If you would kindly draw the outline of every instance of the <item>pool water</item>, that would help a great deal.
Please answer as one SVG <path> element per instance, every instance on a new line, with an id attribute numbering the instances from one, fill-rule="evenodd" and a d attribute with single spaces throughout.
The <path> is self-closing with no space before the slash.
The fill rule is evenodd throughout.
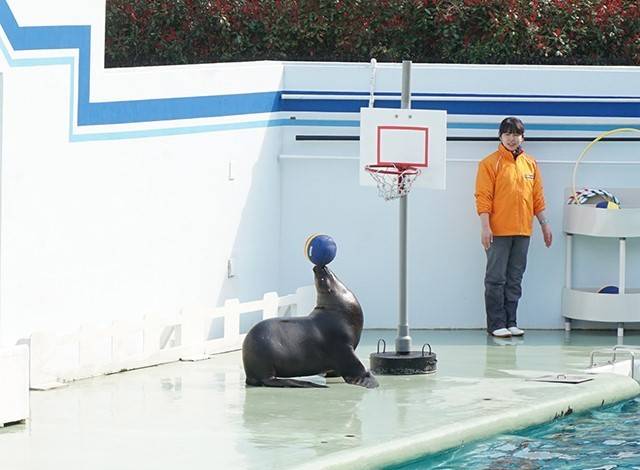
<path id="1" fill-rule="evenodd" d="M 512 434 L 498 436 L 489 440 L 473 443 L 397 466 L 389 467 L 385 470 L 451 469 L 487 469 L 496 470 L 519 469 L 564 469 L 597 470 L 640 469 L 640 398 L 636 398 L 615 405 L 568 417 L 543 425 Z"/>

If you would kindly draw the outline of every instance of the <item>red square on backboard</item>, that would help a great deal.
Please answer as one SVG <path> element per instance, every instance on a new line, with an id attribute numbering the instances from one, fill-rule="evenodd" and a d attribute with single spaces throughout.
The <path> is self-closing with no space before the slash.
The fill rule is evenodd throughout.
<path id="1" fill-rule="evenodd" d="M 388 126 L 377 126 L 376 159 L 378 164 L 382 164 L 393 163 L 403 165 L 409 165 L 415 167 L 428 167 L 428 155 L 429 131 L 429 127 L 405 126 Z M 420 152 L 416 152 L 416 157 L 412 161 L 391 157 L 387 158 L 382 153 L 382 142 L 385 131 L 389 135 L 393 132 L 396 136 L 401 135 L 399 132 L 411 132 L 414 140 L 418 132 L 420 140 L 424 142 L 424 147 Z"/>

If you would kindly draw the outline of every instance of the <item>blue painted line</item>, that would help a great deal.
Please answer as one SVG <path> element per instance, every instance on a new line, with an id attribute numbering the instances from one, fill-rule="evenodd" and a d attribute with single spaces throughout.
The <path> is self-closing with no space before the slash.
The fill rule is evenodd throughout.
<path id="1" fill-rule="evenodd" d="M 501 99 L 510 98 L 553 99 L 601 99 L 605 100 L 612 99 L 640 99 L 640 95 L 634 96 L 610 95 L 557 95 L 523 94 L 502 94 L 472 93 L 440 93 L 412 92 L 411 95 L 418 97 L 451 97 L 499 98 Z M 296 90 L 283 90 L 282 94 L 291 95 L 328 96 L 358 96 L 369 97 L 371 92 L 353 91 L 318 91 Z M 381 96 L 400 96 L 401 92 L 380 92 L 376 91 L 374 95 Z"/>
<path id="2" fill-rule="evenodd" d="M 622 128 L 638 128 L 638 125 L 630 125 L 629 123 L 597 124 L 554 124 L 528 123 L 525 128 L 529 131 L 555 131 L 578 132 L 590 132 L 588 131 L 602 132 Z M 449 123 L 447 126 L 448 129 L 463 129 L 468 130 L 472 129 L 481 130 L 490 130 L 495 131 L 497 123 Z"/>
<path id="3" fill-rule="evenodd" d="M 61 65 L 66 65 L 74 62 L 72 57 L 58 57 L 36 58 L 15 59 L 11 56 L 4 43 L 0 40 L 0 50 L 5 59 L 10 67 L 25 67 L 38 66 Z"/>
<path id="4" fill-rule="evenodd" d="M 263 92 L 261 93 L 249 93 L 233 95 L 207 96 L 161 99 L 153 99 L 132 101 L 93 103 L 81 105 L 84 110 L 83 118 L 79 120 L 78 125 L 96 125 L 130 123 L 157 121 L 229 116 L 260 113 L 276 112 L 280 110 L 281 92 Z"/>
<path id="5" fill-rule="evenodd" d="M 139 130 L 102 133 L 75 134 L 70 137 L 72 142 L 100 141 L 130 139 L 184 135 L 222 131 L 275 127 L 282 125 L 278 120 L 263 120 L 257 121 L 238 123 L 225 123 L 214 125 L 191 126 L 170 128 Z"/>
<path id="6" fill-rule="evenodd" d="M 209 125 L 194 126 L 141 130 L 100 133 L 75 134 L 70 136 L 70 141 L 75 142 L 100 141 L 130 139 L 172 136 L 214 132 L 285 126 L 292 127 L 312 126 L 317 127 L 359 127 L 360 124 L 358 120 L 330 120 L 298 119 L 294 120 L 290 119 L 268 119 L 264 120 L 236 123 L 225 123 Z"/>
<path id="7" fill-rule="evenodd" d="M 360 127 L 360 120 L 332 120 L 310 119 L 282 119 L 282 120 L 284 126 L 307 126 L 330 127 Z"/>
<path id="8" fill-rule="evenodd" d="M 74 126 L 74 112 L 76 108 L 74 107 L 75 99 L 74 92 L 75 88 L 74 84 L 75 74 L 75 64 L 73 59 L 70 64 L 69 83 L 69 114 L 68 119 L 69 125 L 68 129 L 69 135 L 69 140 L 73 136 Z"/>
<path id="9" fill-rule="evenodd" d="M 465 101 L 412 101 L 412 109 L 446 110 L 450 114 L 485 115 L 517 115 L 563 117 L 603 117 L 636 118 L 640 117 L 640 103 L 556 102 L 517 102 Z M 361 108 L 368 106 L 368 100 L 333 100 L 329 99 L 317 100 L 312 99 L 298 100 L 287 100 L 282 101 L 282 111 L 299 112 L 317 112 L 350 113 L 359 112 Z M 400 100 L 380 100 L 376 102 L 376 108 L 400 109 Z"/>
<path id="10" fill-rule="evenodd" d="M 73 64 L 73 58 L 67 57 L 62 57 L 58 58 L 45 58 L 23 59 L 12 59 L 12 63 L 10 65 L 13 67 L 26 67 L 41 66 L 62 65 L 66 65 Z"/>
<path id="11" fill-rule="evenodd" d="M 79 123 L 83 114 L 88 110 L 84 109 L 89 103 L 90 85 L 89 81 L 91 26 L 46 26 L 22 27 L 18 25 L 6 1 L 0 0 L 0 22 L 14 50 L 18 51 L 39 50 L 77 49 L 79 54 L 78 61 L 78 101 L 79 105 L 78 116 Z"/>
<path id="12" fill-rule="evenodd" d="M 238 115 L 280 111 L 281 92 L 248 93 L 244 94 L 144 100 L 95 103 L 90 102 L 90 46 L 91 26 L 54 26 L 22 27 L 18 25 L 6 0 L 0 0 L 0 22 L 14 50 L 19 51 L 49 49 L 75 49 L 79 50 L 78 71 L 78 99 L 77 122 L 79 126 L 116 124 Z M 18 64 L 23 66 L 59 64 L 58 59 L 25 59 L 20 61 L 12 61 L 14 65 Z"/>

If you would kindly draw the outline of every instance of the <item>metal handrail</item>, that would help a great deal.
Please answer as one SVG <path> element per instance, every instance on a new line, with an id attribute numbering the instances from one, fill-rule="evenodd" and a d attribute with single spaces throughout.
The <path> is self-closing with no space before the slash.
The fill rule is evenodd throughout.
<path id="1" fill-rule="evenodd" d="M 631 363 L 631 377 L 635 379 L 635 365 L 636 353 L 640 353 L 640 347 L 628 346 L 622 346 L 618 345 L 611 348 L 593 350 L 590 355 L 590 368 L 592 368 L 596 365 L 594 361 L 596 354 L 611 354 L 612 358 L 606 363 L 612 365 L 617 362 L 617 353 L 626 353 L 629 355 Z"/>
<path id="2" fill-rule="evenodd" d="M 618 350 L 630 352 L 631 351 L 638 351 L 640 354 L 640 346 L 635 346 L 631 345 L 627 346 L 623 345 L 617 345 L 612 348 L 614 352 L 613 360 L 615 363 L 615 354 Z"/>

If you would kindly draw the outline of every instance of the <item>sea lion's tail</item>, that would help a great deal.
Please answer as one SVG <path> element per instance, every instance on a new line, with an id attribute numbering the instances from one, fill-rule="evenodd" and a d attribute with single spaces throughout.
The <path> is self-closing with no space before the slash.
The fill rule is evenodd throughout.
<path id="1" fill-rule="evenodd" d="M 251 379 L 247 376 L 246 384 L 252 386 L 278 387 L 281 388 L 327 388 L 327 386 L 308 381 L 292 379 L 285 379 L 272 377 L 263 379 Z"/>

